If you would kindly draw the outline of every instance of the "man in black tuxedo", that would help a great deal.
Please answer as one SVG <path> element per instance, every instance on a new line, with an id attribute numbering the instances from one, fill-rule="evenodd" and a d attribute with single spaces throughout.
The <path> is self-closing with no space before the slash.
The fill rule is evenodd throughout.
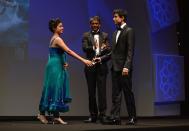
<path id="1" fill-rule="evenodd" d="M 99 117 L 100 121 L 102 124 L 105 118 L 106 114 L 107 103 L 106 100 L 106 81 L 108 70 L 108 68 L 107 63 L 108 59 L 102 59 L 104 60 L 98 59 L 97 61 L 96 57 L 100 58 L 102 56 L 110 52 L 110 50 L 108 42 L 108 34 L 104 32 L 101 32 L 100 27 L 100 18 L 99 16 L 95 16 L 90 19 L 90 21 L 91 31 L 83 33 L 82 44 L 82 48 L 86 55 L 86 59 L 93 60 L 94 64 L 94 66 L 90 67 L 85 66 L 84 70 L 87 82 L 88 89 L 89 103 L 89 110 L 90 114 L 89 119 L 85 120 L 86 123 L 96 122 Z M 97 107 L 96 92 L 96 88 L 98 92 L 98 105 Z"/>
<path id="2" fill-rule="evenodd" d="M 112 40 L 112 49 L 111 53 L 112 69 L 112 104 L 111 115 L 109 119 L 109 123 L 112 124 L 121 124 L 120 113 L 122 95 L 122 91 L 123 91 L 128 113 L 129 119 L 127 123 L 128 124 L 134 125 L 136 121 L 136 111 L 135 104 L 134 95 L 132 91 L 132 65 L 134 50 L 134 45 L 135 41 L 134 30 L 126 24 L 127 12 L 121 9 L 117 9 L 113 11 L 113 20 L 116 26 L 117 26 L 117 30 L 113 33 Z M 105 56 L 103 57 L 105 58 L 109 55 Z"/>

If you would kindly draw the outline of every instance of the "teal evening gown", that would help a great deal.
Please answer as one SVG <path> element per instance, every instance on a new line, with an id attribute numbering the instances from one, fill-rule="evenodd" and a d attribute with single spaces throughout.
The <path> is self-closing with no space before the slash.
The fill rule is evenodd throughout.
<path id="1" fill-rule="evenodd" d="M 48 113 L 57 112 L 65 112 L 69 111 L 69 108 L 68 103 L 71 102 L 71 98 L 69 92 L 70 94 L 69 87 L 69 78 L 68 71 L 64 68 L 64 64 L 66 61 L 66 53 L 60 48 L 50 47 L 49 50 L 49 57 L 48 62 L 46 66 L 45 72 L 45 76 L 43 85 L 43 89 L 41 98 L 39 106 L 39 110 L 43 112 L 47 111 Z"/>

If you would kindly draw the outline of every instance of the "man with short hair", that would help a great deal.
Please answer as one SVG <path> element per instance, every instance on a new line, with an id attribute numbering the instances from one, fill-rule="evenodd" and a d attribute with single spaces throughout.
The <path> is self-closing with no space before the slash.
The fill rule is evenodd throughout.
<path id="1" fill-rule="evenodd" d="M 129 27 L 126 22 L 127 18 L 127 12 L 121 9 L 117 9 L 113 11 L 113 20 L 116 26 L 117 26 L 117 30 L 113 33 L 112 40 L 112 49 L 110 57 L 111 55 L 112 66 L 111 71 L 112 69 L 112 103 L 111 114 L 109 119 L 109 123 L 112 124 L 119 125 L 121 124 L 120 113 L 121 106 L 122 92 L 123 91 L 128 113 L 129 119 L 127 123 L 126 124 L 134 125 L 136 122 L 136 112 L 134 95 L 132 89 L 132 72 L 133 68 L 132 65 L 133 61 L 134 49 L 135 37 L 133 28 Z"/>
<path id="2" fill-rule="evenodd" d="M 108 72 L 108 68 L 107 63 L 108 59 L 96 59 L 97 57 L 99 58 L 108 53 L 110 50 L 108 42 L 108 34 L 100 30 L 101 24 L 100 18 L 99 16 L 95 16 L 91 18 L 90 19 L 90 24 L 91 30 L 83 34 L 82 43 L 82 48 L 86 55 L 86 59 L 93 60 L 95 66 L 91 67 L 87 67 L 86 65 L 84 70 L 85 74 L 88 88 L 89 104 L 89 109 L 90 115 L 88 119 L 83 122 L 90 123 L 95 123 L 99 117 L 101 123 L 103 123 L 105 119 L 106 113 L 107 104 L 106 99 L 106 80 Z M 98 96 L 96 99 L 96 88 L 98 92 Z M 97 103 L 97 98 L 98 100 L 98 106 Z"/>

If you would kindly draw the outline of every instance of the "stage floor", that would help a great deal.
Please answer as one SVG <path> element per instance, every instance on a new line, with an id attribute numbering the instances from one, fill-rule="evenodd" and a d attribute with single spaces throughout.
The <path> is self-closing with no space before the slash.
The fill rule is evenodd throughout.
<path id="1" fill-rule="evenodd" d="M 171 118 L 172 119 L 164 118 L 158 119 L 138 119 L 138 121 L 136 125 L 126 125 L 125 126 L 126 120 L 122 120 L 122 125 L 103 125 L 98 122 L 96 124 L 94 123 L 83 123 L 83 121 L 81 120 L 70 120 L 66 121 L 70 124 L 66 125 L 54 124 L 56 125 L 49 124 L 45 124 L 47 125 L 42 124 L 38 121 L 6 121 L 0 121 L 0 131 L 46 131 L 71 131 L 69 130 L 76 131 L 91 131 L 95 130 L 99 131 L 101 130 L 106 131 L 113 130 L 117 131 L 118 130 L 124 130 L 131 131 L 129 130 L 136 131 L 134 130 L 141 131 L 148 131 L 152 130 L 155 131 L 159 131 L 164 129 L 173 131 L 178 130 L 178 131 L 189 130 L 189 119 L 185 119 Z"/>

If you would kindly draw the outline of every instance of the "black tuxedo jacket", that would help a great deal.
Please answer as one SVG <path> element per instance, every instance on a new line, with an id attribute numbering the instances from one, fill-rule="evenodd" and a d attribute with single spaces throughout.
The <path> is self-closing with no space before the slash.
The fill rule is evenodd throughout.
<path id="1" fill-rule="evenodd" d="M 86 31 L 83 35 L 82 40 L 82 46 L 83 50 L 86 54 L 86 58 L 90 60 L 92 60 L 95 56 L 95 50 L 93 49 L 94 43 L 95 45 L 94 37 L 91 31 L 87 32 Z M 106 42 L 104 43 L 107 44 L 108 44 L 108 34 L 104 32 L 100 32 L 99 35 L 99 46 L 101 49 L 102 43 Z M 109 47 L 105 49 L 107 50 L 100 50 L 100 54 L 99 58 L 100 57 L 107 54 L 111 51 L 109 45 L 106 46 Z M 102 62 L 107 62 L 105 61 L 109 59 L 103 59 Z"/>
<path id="2" fill-rule="evenodd" d="M 116 35 L 118 31 L 116 31 L 113 33 L 112 40 L 112 52 L 102 58 L 105 59 L 109 56 L 110 58 L 111 56 L 112 65 L 112 69 L 115 71 L 122 71 L 124 67 L 125 68 L 128 68 L 126 69 L 132 70 L 132 63 L 134 51 L 135 37 L 133 28 L 129 27 L 126 25 L 121 31 L 121 32 L 118 38 L 118 39 L 116 44 Z"/>

